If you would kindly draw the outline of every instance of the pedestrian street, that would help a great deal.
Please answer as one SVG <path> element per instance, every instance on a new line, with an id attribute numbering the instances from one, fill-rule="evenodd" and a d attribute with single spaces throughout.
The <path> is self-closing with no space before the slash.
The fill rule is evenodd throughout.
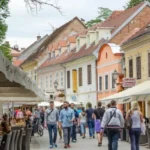
<path id="1" fill-rule="evenodd" d="M 88 134 L 86 138 L 87 139 L 83 139 L 79 136 L 78 135 L 78 139 L 77 143 L 71 143 L 71 149 L 74 150 L 81 150 L 85 149 L 88 150 L 108 150 L 107 145 L 107 139 L 105 136 L 103 140 L 103 145 L 100 147 L 97 146 L 97 140 L 95 139 L 89 139 Z M 46 130 L 43 137 L 41 137 L 37 135 L 31 139 L 31 149 L 29 150 L 49 150 L 49 142 L 48 131 Z M 129 143 L 125 142 L 119 141 L 119 146 L 118 150 L 130 150 L 130 146 Z M 60 143 L 59 136 L 57 141 L 58 145 L 58 148 L 52 148 L 55 149 L 62 150 L 64 149 L 64 145 L 62 141 Z M 141 148 L 140 146 L 140 150 L 147 150 L 147 148 L 142 146 Z"/>

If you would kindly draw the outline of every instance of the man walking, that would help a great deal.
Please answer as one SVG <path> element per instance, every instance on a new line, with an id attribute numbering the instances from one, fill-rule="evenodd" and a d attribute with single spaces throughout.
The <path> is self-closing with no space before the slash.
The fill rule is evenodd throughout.
<path id="1" fill-rule="evenodd" d="M 59 122 L 60 122 L 59 126 L 61 127 L 61 125 L 63 129 L 64 141 L 64 148 L 70 148 L 70 144 L 71 128 L 72 128 L 74 119 L 75 119 L 74 112 L 70 107 L 69 109 L 69 104 L 66 100 L 64 103 L 64 109 L 61 110 L 60 115 Z"/>
<path id="2" fill-rule="evenodd" d="M 57 147 L 56 141 L 57 139 L 57 123 L 59 119 L 59 113 L 57 109 L 55 108 L 54 107 L 54 103 L 52 100 L 50 103 L 50 107 L 46 109 L 45 114 L 45 119 L 49 134 L 50 146 L 50 148 Z M 54 134 L 54 138 L 53 136 Z"/>
<path id="3" fill-rule="evenodd" d="M 107 128 L 108 144 L 108 150 L 118 150 L 118 142 L 120 134 L 120 130 L 124 127 L 124 120 L 122 112 L 118 109 L 117 108 L 116 106 L 117 104 L 115 100 L 112 100 L 111 103 L 111 107 L 107 110 L 106 111 L 104 114 L 104 116 L 102 122 L 101 129 L 101 133 L 103 133 L 105 127 Z"/>
<path id="4" fill-rule="evenodd" d="M 89 103 L 88 105 L 88 109 L 86 111 L 87 120 L 89 131 L 90 140 L 92 137 L 95 138 L 95 133 L 94 124 L 94 120 L 92 116 L 94 112 L 94 109 L 93 109 L 91 104 Z"/>
<path id="5" fill-rule="evenodd" d="M 97 105 L 98 107 L 98 108 L 94 110 L 94 114 L 93 114 L 95 121 L 95 130 L 97 134 L 98 144 L 98 146 L 101 146 L 102 145 L 102 141 L 103 135 L 104 134 L 100 133 L 101 129 L 101 125 L 103 116 L 105 111 L 103 108 L 101 108 L 102 103 L 100 102 L 99 101 Z"/>
<path id="6" fill-rule="evenodd" d="M 72 125 L 71 132 L 72 142 L 75 143 L 76 143 L 77 139 L 77 126 L 79 126 L 79 115 L 76 109 L 75 110 L 75 106 L 72 102 L 71 104 L 71 109 L 73 109 L 75 118 L 74 117 L 73 123 L 73 127 Z"/>

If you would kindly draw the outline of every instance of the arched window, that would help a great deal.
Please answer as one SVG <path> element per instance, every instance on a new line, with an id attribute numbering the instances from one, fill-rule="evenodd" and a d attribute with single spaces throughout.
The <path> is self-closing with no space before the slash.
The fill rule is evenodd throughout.
<path id="1" fill-rule="evenodd" d="M 108 57 L 108 55 L 106 51 L 106 60 Z"/>

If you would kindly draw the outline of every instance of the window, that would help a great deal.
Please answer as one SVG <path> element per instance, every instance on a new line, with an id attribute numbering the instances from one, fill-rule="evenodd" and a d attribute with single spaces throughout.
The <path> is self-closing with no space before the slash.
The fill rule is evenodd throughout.
<path id="1" fill-rule="evenodd" d="M 48 88 L 48 77 L 46 75 L 46 81 L 45 79 L 46 83 L 46 88 Z"/>
<path id="2" fill-rule="evenodd" d="M 87 44 L 89 47 L 90 43 L 90 35 L 88 35 L 87 38 Z"/>
<path id="3" fill-rule="evenodd" d="M 53 85 L 52 76 L 53 75 L 50 75 L 50 87 L 51 89 Z"/>
<path id="4" fill-rule="evenodd" d="M 77 46 L 79 50 L 80 48 L 80 40 L 78 38 L 77 42 Z"/>
<path id="5" fill-rule="evenodd" d="M 150 77 L 150 53 L 148 53 L 148 77 Z"/>
<path id="6" fill-rule="evenodd" d="M 111 74 L 111 76 L 112 88 L 113 90 L 115 88 L 115 84 L 113 76 L 113 74 Z"/>
<path id="7" fill-rule="evenodd" d="M 141 79 L 141 57 L 140 56 L 136 58 L 136 67 L 137 79 Z"/>
<path id="8" fill-rule="evenodd" d="M 88 84 L 92 84 L 92 78 L 91 65 L 88 65 L 87 68 L 87 78 L 88 82 L 87 80 Z"/>
<path id="9" fill-rule="evenodd" d="M 109 89 L 108 88 L 108 75 L 105 75 L 105 90 Z"/>
<path id="10" fill-rule="evenodd" d="M 41 76 L 41 80 L 39 81 L 41 81 L 40 86 L 41 84 L 41 88 L 43 88 L 43 78 Z"/>
<path id="11" fill-rule="evenodd" d="M 108 55 L 106 51 L 106 60 L 108 57 Z"/>
<path id="12" fill-rule="evenodd" d="M 70 88 L 70 71 L 67 71 L 67 88 Z"/>
<path id="13" fill-rule="evenodd" d="M 132 78 L 133 78 L 133 60 L 131 58 L 129 61 L 129 77 Z"/>
<path id="14" fill-rule="evenodd" d="M 61 85 L 63 88 L 63 72 L 61 72 Z"/>
<path id="15" fill-rule="evenodd" d="M 59 50 L 59 57 L 61 54 L 61 47 Z"/>
<path id="16" fill-rule="evenodd" d="M 102 77 L 99 77 L 99 90 L 102 91 Z"/>
<path id="17" fill-rule="evenodd" d="M 35 69 L 34 74 L 34 79 L 36 82 L 37 78 L 37 71 Z"/>
<path id="18" fill-rule="evenodd" d="M 99 32 L 96 32 L 96 39 L 98 43 L 99 40 Z"/>
<path id="19" fill-rule="evenodd" d="M 68 45 L 67 48 L 68 54 L 70 51 L 70 45 Z"/>
<path id="20" fill-rule="evenodd" d="M 53 58 L 55 58 L 55 51 L 53 51 L 52 54 L 53 54 Z"/>
<path id="21" fill-rule="evenodd" d="M 79 68 L 79 86 L 82 86 L 82 68 Z"/>

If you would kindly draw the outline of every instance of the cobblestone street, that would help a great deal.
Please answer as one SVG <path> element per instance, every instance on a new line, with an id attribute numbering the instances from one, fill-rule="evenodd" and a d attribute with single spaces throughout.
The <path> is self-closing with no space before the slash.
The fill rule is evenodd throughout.
<path id="1" fill-rule="evenodd" d="M 76 150 L 80 150 L 80 149 L 82 150 L 83 148 L 87 150 L 97 150 L 101 149 L 104 150 L 108 150 L 107 147 L 107 140 L 105 137 L 103 141 L 103 146 L 98 148 L 96 139 L 89 139 L 88 137 L 85 139 L 84 140 L 80 137 L 78 137 L 78 142 L 76 143 L 71 143 L 71 147 L 73 147 L 70 149 Z M 48 135 L 46 130 L 45 133 L 43 137 L 41 137 L 36 135 L 34 136 L 36 137 L 32 138 L 31 143 L 31 150 L 49 150 L 49 146 L 48 139 L 49 141 Z M 130 145 L 126 142 L 121 142 L 120 140 L 119 145 L 119 146 L 118 150 L 130 150 Z M 63 146 L 63 142 L 60 142 L 58 139 L 58 147 L 57 149 L 59 150 L 64 149 Z M 140 150 L 147 150 L 147 148 L 143 147 L 141 147 Z"/>

